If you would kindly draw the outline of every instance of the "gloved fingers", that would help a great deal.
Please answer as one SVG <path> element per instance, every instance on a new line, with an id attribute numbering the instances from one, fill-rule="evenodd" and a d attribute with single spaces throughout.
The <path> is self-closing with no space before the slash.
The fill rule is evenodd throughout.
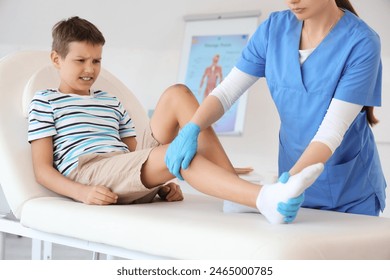
<path id="1" fill-rule="evenodd" d="M 287 216 L 284 218 L 284 222 L 286 223 L 290 223 L 294 221 L 297 215 L 292 215 L 294 216 Z"/>
<path id="2" fill-rule="evenodd" d="M 282 202 L 278 203 L 277 210 L 280 214 L 284 216 L 284 222 L 289 223 L 293 222 L 295 219 L 302 204 L 304 200 L 304 194 L 303 192 L 300 196 L 293 198 L 289 199 L 286 203 Z"/>
<path id="3" fill-rule="evenodd" d="M 284 184 L 288 182 L 286 181 L 288 181 L 290 176 L 289 172 L 285 172 L 281 174 L 278 180 L 280 182 Z"/>
<path id="4" fill-rule="evenodd" d="M 304 200 L 304 193 L 303 193 L 297 197 L 293 198 L 291 198 L 286 202 L 289 204 L 302 204 Z"/>
<path id="5" fill-rule="evenodd" d="M 277 207 L 277 211 L 284 216 L 291 216 L 298 212 L 300 208 L 300 205 L 292 205 L 283 203 L 279 203 Z"/>
<path id="6" fill-rule="evenodd" d="M 289 223 L 293 222 L 295 219 L 297 215 L 300 208 L 300 205 L 294 205 L 294 206 L 283 203 L 279 203 L 277 209 L 280 214 L 284 216 L 284 222 Z"/>
<path id="7" fill-rule="evenodd" d="M 296 216 L 300 208 L 299 208 L 295 210 L 286 210 L 278 209 L 278 211 L 281 215 L 285 217 Z"/>
<path id="8" fill-rule="evenodd" d="M 180 172 L 180 161 L 175 161 L 172 166 L 172 170 L 170 170 L 170 171 L 174 176 L 183 181 L 184 181 L 184 180 L 181 175 Z"/>
<path id="9" fill-rule="evenodd" d="M 277 209 L 280 209 L 282 211 L 296 211 L 300 208 L 301 204 L 287 204 L 289 203 L 280 202 L 279 204 L 278 202 Z"/>
<path id="10" fill-rule="evenodd" d="M 175 175 L 179 180 L 184 181 L 184 178 L 180 175 L 182 174 L 178 173 Z"/>
<path id="11" fill-rule="evenodd" d="M 196 150 L 194 151 L 190 151 L 185 155 L 183 160 L 182 161 L 181 168 L 183 169 L 187 169 L 193 158 L 195 156 Z"/>
<path id="12" fill-rule="evenodd" d="M 289 212 L 298 211 L 304 200 L 304 194 L 301 194 L 301 195 L 295 198 L 292 198 L 290 199 L 286 202 L 282 202 L 278 203 L 277 209 L 281 214 L 286 215 L 288 214 L 283 214 Z"/>
<path id="13" fill-rule="evenodd" d="M 192 151 L 191 153 L 187 153 L 184 157 L 184 158 L 181 164 L 181 168 L 186 169 L 189 167 L 192 160 L 195 155 L 196 154 L 192 154 Z"/>

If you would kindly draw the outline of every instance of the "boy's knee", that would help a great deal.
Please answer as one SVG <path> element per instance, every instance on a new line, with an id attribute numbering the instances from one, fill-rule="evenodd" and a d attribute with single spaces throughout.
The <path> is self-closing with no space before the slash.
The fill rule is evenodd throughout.
<path id="1" fill-rule="evenodd" d="M 186 85 L 182 84 L 174 84 L 166 89 L 163 94 L 162 97 L 171 101 L 168 102 L 172 102 L 172 106 L 176 101 L 183 102 L 179 100 L 181 100 L 184 98 L 196 99 L 194 94 L 192 92 Z"/>
<path id="2" fill-rule="evenodd" d="M 192 92 L 191 91 L 186 85 L 178 83 L 179 84 L 170 85 L 172 86 L 168 87 L 164 93 L 190 93 L 192 96 Z"/>

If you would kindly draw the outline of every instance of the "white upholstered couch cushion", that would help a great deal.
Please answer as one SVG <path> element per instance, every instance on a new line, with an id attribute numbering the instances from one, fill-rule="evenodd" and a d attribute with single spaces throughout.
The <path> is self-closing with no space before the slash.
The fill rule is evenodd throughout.
<path id="1" fill-rule="evenodd" d="M 173 259 L 266 259 L 270 260 L 291 259 L 390 259 L 390 219 L 308 209 L 302 209 L 295 223 L 287 225 L 271 225 L 259 214 L 227 214 L 222 212 L 222 204 L 220 200 L 202 195 L 186 194 L 184 201 L 171 203 L 161 202 L 139 205 L 91 206 L 59 198 L 37 198 L 25 204 L 21 222 L 23 225 L 45 231 L 111 245 Z"/>

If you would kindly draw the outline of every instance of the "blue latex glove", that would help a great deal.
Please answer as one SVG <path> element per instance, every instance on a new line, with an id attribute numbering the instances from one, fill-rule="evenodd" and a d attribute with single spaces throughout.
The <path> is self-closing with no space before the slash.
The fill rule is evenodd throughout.
<path id="1" fill-rule="evenodd" d="M 294 221 L 302 204 L 304 200 L 304 193 L 303 193 L 299 196 L 294 198 L 288 199 L 287 203 L 281 202 L 278 204 L 278 209 L 277 207 L 278 212 L 282 214 L 284 216 L 284 220 L 286 223 L 290 223 Z"/>
<path id="2" fill-rule="evenodd" d="M 200 127 L 194 123 L 189 122 L 181 129 L 177 136 L 168 147 L 165 157 L 165 163 L 170 172 L 174 175 L 181 180 L 184 180 L 180 173 L 180 169 L 187 169 L 189 165 L 196 153 L 198 144 L 198 138 L 200 131 Z"/>
<path id="3" fill-rule="evenodd" d="M 277 207 L 278 212 L 284 216 L 284 220 L 286 223 L 290 223 L 294 221 L 301 206 L 304 200 L 304 194 L 303 192 L 300 196 L 293 198 L 289 199 L 286 203 L 282 202 L 278 203 L 278 209 Z M 287 172 L 283 172 L 279 178 L 279 182 L 283 183 L 284 184 L 289 180 L 290 174 Z"/>
<path id="4" fill-rule="evenodd" d="M 284 184 L 288 182 L 290 176 L 289 172 L 285 172 L 281 174 L 278 180 L 280 182 Z"/>

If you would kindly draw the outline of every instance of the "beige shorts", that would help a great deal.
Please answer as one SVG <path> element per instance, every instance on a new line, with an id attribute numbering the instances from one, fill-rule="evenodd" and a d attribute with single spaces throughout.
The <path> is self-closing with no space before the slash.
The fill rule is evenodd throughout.
<path id="1" fill-rule="evenodd" d="M 158 141 L 153 138 L 150 128 L 148 128 L 143 138 L 145 140 L 141 143 L 136 143 L 142 148 L 133 152 L 116 152 L 101 154 L 92 154 L 79 157 L 77 168 L 70 173 L 69 178 L 80 183 L 87 185 L 102 185 L 109 188 L 118 195 L 118 204 L 143 203 L 147 203 L 152 202 L 161 186 L 149 189 L 144 186 L 141 180 L 141 169 L 146 160 L 147 160 L 152 149 L 160 145 Z"/>

